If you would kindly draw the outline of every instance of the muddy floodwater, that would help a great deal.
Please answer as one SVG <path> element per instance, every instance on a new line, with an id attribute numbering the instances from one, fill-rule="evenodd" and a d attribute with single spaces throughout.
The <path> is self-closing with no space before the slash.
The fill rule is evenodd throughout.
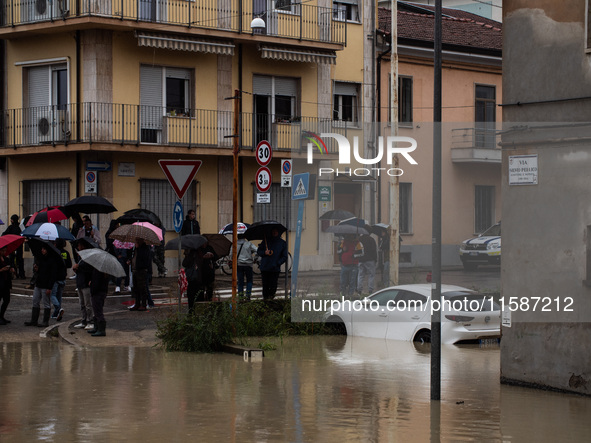
<path id="1" fill-rule="evenodd" d="M 150 442 L 329 442 L 488 441 L 525 442 L 590 441 L 591 398 L 503 385 L 499 384 L 499 347 L 444 346 L 442 350 L 442 402 L 430 402 L 430 346 L 403 342 L 341 337 L 305 337 L 273 340 L 277 350 L 268 351 L 262 361 L 251 361 L 237 355 L 170 353 L 157 349 L 131 347 L 80 349 L 57 342 L 13 343 L 0 344 L 0 442 L 61 442 L 139 441 Z"/>

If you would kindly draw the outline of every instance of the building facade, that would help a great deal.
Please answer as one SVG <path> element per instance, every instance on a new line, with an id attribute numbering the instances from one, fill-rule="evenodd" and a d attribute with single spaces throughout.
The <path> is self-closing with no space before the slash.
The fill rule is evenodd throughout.
<path id="1" fill-rule="evenodd" d="M 462 241 L 482 232 L 501 219 L 501 151 L 498 145 L 501 111 L 497 104 L 502 102 L 502 31 L 500 23 L 460 11 L 443 8 L 442 39 L 442 259 L 443 266 L 461 265 L 458 250 Z M 400 260 L 402 266 L 431 266 L 432 241 L 433 93 L 433 32 L 434 20 L 433 7 L 412 5 L 401 1 L 398 6 L 398 135 L 416 138 L 419 147 L 412 153 L 419 165 L 413 166 L 401 159 L 401 168 L 405 171 L 399 178 L 399 225 L 402 238 Z M 390 119 L 390 50 L 385 46 L 379 56 L 380 96 L 379 111 L 382 121 Z M 391 10 L 379 8 L 379 27 L 387 36 L 390 32 Z M 389 190 L 387 180 L 380 180 L 381 208 L 388 208 Z M 387 134 L 392 130 L 387 123 L 382 130 Z"/>
<path id="2" fill-rule="evenodd" d="M 503 117 L 504 122 L 503 149 L 503 230 L 502 295 L 508 304 L 512 297 L 518 297 L 519 303 L 508 307 L 501 345 L 501 373 L 502 381 L 575 392 L 589 396 L 591 359 L 590 345 L 591 319 L 590 277 L 591 263 L 591 218 L 589 169 L 591 165 L 591 148 L 589 134 L 591 83 L 589 1 L 569 0 L 560 3 L 546 2 L 534 7 L 520 1 L 506 0 L 503 5 L 504 18 Z"/>

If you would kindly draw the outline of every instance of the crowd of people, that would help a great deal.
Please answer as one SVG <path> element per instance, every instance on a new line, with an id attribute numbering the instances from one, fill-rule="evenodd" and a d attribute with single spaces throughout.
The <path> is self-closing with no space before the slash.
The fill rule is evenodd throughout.
<path id="1" fill-rule="evenodd" d="M 368 294 L 373 293 L 376 288 L 376 272 L 380 263 L 382 267 L 382 287 L 388 286 L 389 282 L 389 237 L 387 231 L 383 230 L 378 233 L 379 246 L 370 234 L 347 234 L 343 235 L 337 249 L 341 268 L 340 273 L 340 294 L 346 296 Z M 367 293 L 364 289 L 367 280 Z"/>
<path id="2" fill-rule="evenodd" d="M 88 215 L 74 214 L 70 231 L 75 240 L 71 241 L 72 255 L 66 249 L 67 241 L 58 238 L 54 241 L 39 241 L 39 246 L 31 249 L 34 261 L 30 283 L 25 287 L 33 289 L 31 317 L 26 326 L 48 327 L 50 319 L 61 321 L 64 315 L 62 299 L 69 268 L 74 272 L 70 279 L 74 279 L 79 300 L 81 320 L 72 327 L 87 330 L 94 336 L 106 336 L 106 322 L 102 311 L 109 284 L 114 283 L 114 292 L 130 291 L 135 302 L 129 309 L 133 311 L 145 311 L 154 305 L 149 288 L 152 277 L 152 262 L 157 265 L 159 276 L 166 276 L 164 264 L 164 240 L 161 245 L 150 246 L 141 238 L 136 238 L 133 248 L 112 239 L 109 235 L 121 225 L 116 219 L 112 221 L 103 239 L 101 233 Z M 287 244 L 277 229 L 269 230 L 269 236 L 257 246 L 245 238 L 244 229 L 239 231 L 237 246 L 238 294 L 246 300 L 251 300 L 253 283 L 253 265 L 258 254 L 262 281 L 263 299 L 268 300 L 275 298 L 281 265 L 287 261 L 288 253 Z M 213 301 L 216 263 L 220 257 L 209 243 L 205 242 L 198 248 L 185 250 L 185 256 L 182 263 L 187 280 L 188 311 L 192 314 L 196 302 Z M 11 323 L 4 315 L 10 302 L 10 292 L 14 278 L 26 279 L 22 244 L 13 252 L 8 255 L 5 247 L 0 250 L 0 326 Z M 117 259 L 125 271 L 125 276 L 116 278 L 104 273 L 85 262 L 80 256 L 79 251 L 93 248 L 103 248 Z M 181 236 L 202 234 L 194 210 L 188 210 L 181 232 Z M 10 234 L 21 235 L 19 215 L 13 214 L 9 225 L 2 235 Z"/>

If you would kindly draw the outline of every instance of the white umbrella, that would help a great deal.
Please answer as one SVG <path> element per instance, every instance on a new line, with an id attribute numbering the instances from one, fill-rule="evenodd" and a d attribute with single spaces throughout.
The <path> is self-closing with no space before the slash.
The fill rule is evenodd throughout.
<path id="1" fill-rule="evenodd" d="M 96 249 L 86 249 L 77 252 L 85 262 L 100 271 L 115 277 L 124 277 L 126 274 L 124 269 L 115 256 L 103 250 L 94 248 Z"/>

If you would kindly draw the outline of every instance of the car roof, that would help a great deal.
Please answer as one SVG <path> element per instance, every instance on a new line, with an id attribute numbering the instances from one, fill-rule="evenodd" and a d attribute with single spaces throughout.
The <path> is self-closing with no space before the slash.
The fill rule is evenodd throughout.
<path id="1" fill-rule="evenodd" d="M 391 289 L 406 290 L 415 292 L 419 293 L 423 295 L 430 296 L 432 291 L 432 285 L 428 283 L 422 284 L 413 284 L 399 285 L 391 287 L 384 289 Z M 474 292 L 467 288 L 459 286 L 453 285 L 441 284 L 441 292 L 443 293 L 453 291 L 465 291 Z"/>

